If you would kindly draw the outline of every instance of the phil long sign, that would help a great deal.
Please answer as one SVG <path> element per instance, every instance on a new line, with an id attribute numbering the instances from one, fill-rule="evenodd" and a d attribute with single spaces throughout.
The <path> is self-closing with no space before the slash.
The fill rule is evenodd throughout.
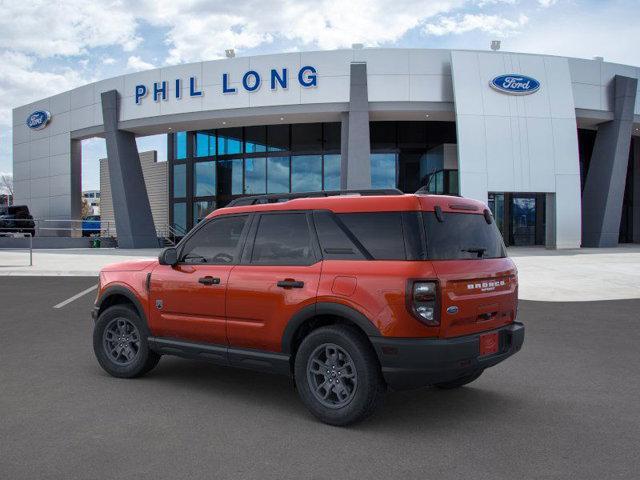
<path id="1" fill-rule="evenodd" d="M 537 80 L 531 77 L 519 74 L 506 74 L 497 76 L 489 82 L 491 88 L 502 93 L 513 95 L 526 95 L 534 93 L 540 89 L 540 82 Z"/>
<path id="2" fill-rule="evenodd" d="M 222 73 L 219 85 L 210 88 L 217 90 L 220 94 L 236 94 L 240 89 L 251 93 L 263 88 L 267 88 L 272 91 L 288 89 L 290 79 L 288 68 L 273 68 L 266 72 L 260 72 L 253 70 L 248 70 L 238 78 L 232 78 L 230 73 Z M 199 97 L 203 95 L 202 81 L 194 76 L 185 79 L 179 78 L 168 81 L 155 82 L 151 85 L 141 84 L 136 85 L 134 95 L 136 104 L 140 105 L 147 96 L 151 97 L 155 102 L 166 101 L 170 98 L 180 99 L 182 96 Z M 300 68 L 291 76 L 301 87 L 306 88 L 317 87 L 318 80 L 316 67 L 307 65 Z M 183 92 L 183 82 L 185 87 Z"/>

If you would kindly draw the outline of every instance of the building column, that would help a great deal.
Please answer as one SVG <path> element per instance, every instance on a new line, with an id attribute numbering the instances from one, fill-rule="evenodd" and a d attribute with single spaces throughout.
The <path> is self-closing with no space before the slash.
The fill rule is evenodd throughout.
<path id="1" fill-rule="evenodd" d="M 106 142 L 111 191 L 119 248 L 151 248 L 159 246 L 143 175 L 134 133 L 118 129 L 118 118 L 119 96 L 116 90 L 101 93 L 101 98 Z"/>
<path id="2" fill-rule="evenodd" d="M 632 239 L 633 243 L 640 243 L 640 137 L 635 137 L 633 144 L 633 182 L 632 219 L 633 234 Z"/>
<path id="3" fill-rule="evenodd" d="M 349 111 L 342 115 L 341 144 L 342 149 L 341 174 L 341 189 L 367 189 L 371 187 L 370 141 L 369 122 L 369 108 L 367 84 L 367 74 L 366 63 L 352 63 L 350 67 L 350 92 Z"/>
<path id="4" fill-rule="evenodd" d="M 582 247 L 613 247 L 618 245 L 620 224 L 634 114 L 637 79 L 616 75 L 614 79 L 614 120 L 599 125 L 582 197 Z"/>

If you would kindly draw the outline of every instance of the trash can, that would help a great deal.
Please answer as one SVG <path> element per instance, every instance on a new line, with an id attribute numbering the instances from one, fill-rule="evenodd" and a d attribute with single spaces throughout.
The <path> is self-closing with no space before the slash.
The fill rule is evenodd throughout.
<path id="1" fill-rule="evenodd" d="M 100 238 L 94 238 L 92 241 L 91 247 L 94 248 L 100 248 L 101 246 L 101 242 Z"/>

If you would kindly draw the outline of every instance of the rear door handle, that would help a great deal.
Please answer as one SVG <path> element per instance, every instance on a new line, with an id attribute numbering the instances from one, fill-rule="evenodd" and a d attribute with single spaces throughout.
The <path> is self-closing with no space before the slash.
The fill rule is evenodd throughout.
<path id="1" fill-rule="evenodd" d="M 302 281 L 298 281 L 290 279 L 286 279 L 286 280 L 279 281 L 277 282 L 277 286 L 283 288 L 303 288 L 304 286 L 304 282 Z"/>
<path id="2" fill-rule="evenodd" d="M 215 278 L 211 276 L 206 276 L 201 278 L 200 279 L 199 277 L 198 282 L 204 285 L 210 285 L 219 284 L 220 282 L 220 278 Z"/>

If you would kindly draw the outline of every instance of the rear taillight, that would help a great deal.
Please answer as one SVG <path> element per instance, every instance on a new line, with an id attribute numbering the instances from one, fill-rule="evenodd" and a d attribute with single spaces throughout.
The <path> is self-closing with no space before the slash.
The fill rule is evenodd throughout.
<path id="1" fill-rule="evenodd" d="M 431 326 L 438 326 L 440 323 L 437 298 L 438 292 L 438 287 L 437 282 L 431 281 L 412 281 L 409 286 L 408 292 L 408 306 L 413 316 L 426 325 Z"/>

